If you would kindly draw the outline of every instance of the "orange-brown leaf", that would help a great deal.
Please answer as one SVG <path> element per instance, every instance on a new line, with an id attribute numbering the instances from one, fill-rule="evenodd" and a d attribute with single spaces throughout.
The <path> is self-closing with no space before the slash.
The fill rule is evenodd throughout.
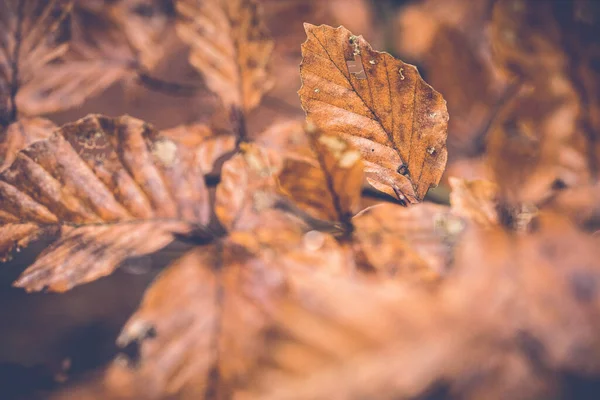
<path id="1" fill-rule="evenodd" d="M 421 201 L 430 187 L 438 183 L 445 167 L 447 157 L 446 144 L 446 132 L 448 117 L 445 102 L 441 95 L 423 81 L 415 67 L 395 59 L 388 54 L 374 51 L 362 37 L 356 37 L 343 27 L 335 29 L 324 25 L 317 27 L 306 23 L 307 41 L 302 45 L 303 59 L 301 66 L 302 87 L 299 94 L 308 119 L 324 131 L 336 131 L 361 151 L 365 162 L 365 170 L 368 182 L 378 189 L 402 200 L 412 203 Z"/>
<path id="2" fill-rule="evenodd" d="M 35 224 L 41 233 L 50 228 L 59 233 L 60 240 L 45 251 L 25 273 L 16 284 L 30 290 L 50 289 L 61 291 L 110 273 L 126 258 L 156 251 L 172 241 L 174 233 L 186 233 L 195 226 L 207 224 L 209 216 L 208 199 L 200 164 L 193 152 L 163 136 L 141 121 L 127 116 L 113 119 L 101 116 L 91 116 L 64 126 L 45 139 L 35 141 L 16 155 L 14 162 L 0 173 L 0 195 L 3 199 L 0 209 L 3 223 Z"/>
<path id="3" fill-rule="evenodd" d="M 277 185 L 276 179 L 281 167 L 282 160 L 276 153 L 252 144 L 247 144 L 242 146 L 241 152 L 225 162 L 221 171 L 221 180 L 216 191 L 215 212 L 223 226 L 230 231 L 234 229 L 242 230 L 256 226 L 261 220 L 260 213 L 273 207 L 276 199 Z"/>
<path id="4" fill-rule="evenodd" d="M 450 176 L 449 181 L 452 191 L 450 195 L 450 199 L 453 213 L 478 224 L 485 227 L 495 226 L 499 223 L 498 212 L 498 186 L 492 182 L 484 180 L 469 180 L 452 177 Z"/>
<path id="5" fill-rule="evenodd" d="M 315 156 L 315 160 L 291 158 L 286 159 L 279 177 L 280 184 L 283 191 L 296 205 L 316 218 L 330 221 L 347 222 L 355 213 L 359 211 L 364 168 L 360 153 L 345 140 L 334 134 L 323 134 L 317 131 L 306 132 L 310 136 L 311 146 Z"/>
<path id="6" fill-rule="evenodd" d="M 19 88 L 28 84 L 35 76 L 43 66 L 55 60 L 64 54 L 67 50 L 68 26 L 68 17 L 73 5 L 73 0 L 5 0 L 0 3 L 0 126 L 14 121 L 16 116 L 15 97 Z"/>
<path id="7" fill-rule="evenodd" d="M 406 208 L 390 203 L 385 203 L 368 208 L 353 218 L 354 231 L 353 236 L 355 253 L 358 261 L 366 270 L 374 270 L 383 277 L 398 277 L 426 281 L 439 278 L 446 274 L 451 263 L 454 244 L 458 241 L 459 237 L 465 225 L 462 220 L 450 214 L 448 207 L 439 205 L 429 204 Z"/>
<path id="8" fill-rule="evenodd" d="M 273 47 L 273 43 L 264 24 L 260 7 L 256 0 L 209 0 L 203 1 L 186 0 L 177 2 L 179 17 L 177 28 L 179 35 L 191 48 L 190 63 L 203 74 L 210 89 L 220 97 L 227 108 L 234 107 L 247 113 L 259 104 L 263 96 L 273 85 L 268 73 L 267 66 Z"/>

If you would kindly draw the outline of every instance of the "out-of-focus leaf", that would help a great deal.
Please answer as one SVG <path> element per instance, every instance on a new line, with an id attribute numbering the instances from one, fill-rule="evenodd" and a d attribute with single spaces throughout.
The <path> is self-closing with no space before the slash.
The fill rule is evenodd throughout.
<path id="1" fill-rule="evenodd" d="M 69 14 L 73 4 L 73 0 L 5 0 L 0 3 L 0 125 L 6 125 L 16 120 L 17 114 L 16 97 L 20 87 L 28 85 L 43 66 L 62 56 L 67 50 L 69 35 Z"/>
<path id="2" fill-rule="evenodd" d="M 465 222 L 450 213 L 448 207 L 439 205 L 427 204 L 406 209 L 394 204 L 386 203 L 367 208 L 352 219 L 353 229 L 353 246 L 358 264 L 362 263 L 366 270 L 374 270 L 382 276 L 425 281 L 436 279 L 446 274 L 452 261 L 453 248 L 465 226 Z"/>
<path id="3" fill-rule="evenodd" d="M 450 196 L 450 200 L 453 213 L 478 224 L 479 226 L 488 227 L 494 226 L 499 223 L 498 212 L 498 187 L 492 182 L 484 180 L 467 180 L 453 177 L 449 177 L 449 182 L 452 190 Z"/>
<path id="4" fill-rule="evenodd" d="M 423 81 L 415 67 L 395 59 L 388 54 L 374 51 L 362 37 L 356 37 L 343 27 L 335 29 L 324 25 L 317 27 L 306 23 L 307 41 L 302 45 L 303 57 L 301 67 L 302 87 L 299 92 L 308 120 L 324 131 L 335 131 L 361 151 L 365 164 L 366 180 L 378 189 L 408 203 L 420 202 L 430 187 L 438 184 L 446 164 L 446 131 L 448 119 L 445 102 L 441 95 Z"/>
<path id="5" fill-rule="evenodd" d="M 359 211 L 364 168 L 360 152 L 354 148 L 345 140 L 334 134 L 324 134 L 317 130 L 307 130 L 314 156 L 314 160 L 289 158 L 285 160 L 279 178 L 281 189 L 296 205 L 316 218 L 329 221 L 348 223 L 351 217 Z"/>
<path id="6" fill-rule="evenodd" d="M 236 138 L 233 134 L 214 132 L 209 126 L 202 124 L 195 124 L 193 125 L 184 125 L 161 131 L 161 134 L 174 140 L 189 148 L 193 148 L 196 153 L 197 158 L 201 164 L 200 166 L 204 174 L 208 174 L 215 170 L 219 169 L 220 165 L 216 165 L 218 161 L 235 150 L 236 146 Z"/>
<path id="7" fill-rule="evenodd" d="M 262 219 L 260 215 L 262 211 L 272 208 L 277 200 L 277 175 L 281 168 L 282 159 L 276 153 L 252 144 L 246 144 L 241 147 L 241 151 L 225 163 L 221 171 L 221 180 L 216 191 L 215 212 L 223 226 L 230 231 L 234 229 L 239 230 L 247 229 L 256 226 Z"/>
<path id="8" fill-rule="evenodd" d="M 204 1 L 185 0 L 176 2 L 179 16 L 177 28 L 180 37 L 191 47 L 190 62 L 204 75 L 208 87 L 220 97 L 227 108 L 235 108 L 246 114 L 259 104 L 263 96 L 273 85 L 268 72 L 267 67 L 273 47 L 273 43 L 265 26 L 259 4 L 254 0 L 210 0 Z"/>

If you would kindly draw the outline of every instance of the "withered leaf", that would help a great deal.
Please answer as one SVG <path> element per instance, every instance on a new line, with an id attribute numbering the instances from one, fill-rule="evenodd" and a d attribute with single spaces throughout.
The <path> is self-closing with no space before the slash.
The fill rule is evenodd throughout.
<path id="1" fill-rule="evenodd" d="M 499 223 L 498 212 L 498 186 L 492 182 L 485 180 L 469 180 L 452 177 L 449 177 L 449 183 L 452 190 L 450 196 L 450 200 L 453 213 L 478 224 L 481 226 L 494 226 Z"/>
<path id="2" fill-rule="evenodd" d="M 315 275 L 307 276 L 288 285 L 301 285 L 309 301 L 284 298 L 277 302 L 274 314 L 275 323 L 267 337 L 267 351 L 253 371 L 251 383 L 238 398 L 244 399 L 389 398 L 415 398 L 425 394 L 432 384 L 443 380 L 454 397 L 470 399 L 503 399 L 507 394 L 516 399 L 539 398 L 554 387 L 557 371 L 597 371 L 595 362 L 600 348 L 597 335 L 599 304 L 596 284 L 600 271 L 592 238 L 577 231 L 560 217 L 550 216 L 540 223 L 540 233 L 519 238 L 497 228 L 483 230 L 476 226 L 469 230 L 456 255 L 455 272 L 434 292 L 423 292 L 395 284 L 372 286 L 368 283 Z M 566 250 L 575 243 L 577 248 Z"/>
<path id="3" fill-rule="evenodd" d="M 277 271 L 262 270 L 251 265 L 241 265 L 243 258 L 237 260 L 231 250 L 220 247 L 207 247 L 191 251 L 166 270 L 147 292 L 138 312 L 132 316 L 118 339 L 118 345 L 125 346 L 135 340 L 142 342 L 139 367 L 131 369 L 126 366 L 114 365 L 108 376 L 108 385 L 122 385 L 127 378 L 136 387 L 140 398 L 161 398 L 165 396 L 176 396 L 181 399 L 209 398 L 214 395 L 224 396 L 226 388 L 241 378 L 259 353 L 257 335 L 264 325 L 265 315 L 260 309 L 260 301 L 268 302 L 270 294 L 269 281 L 276 288 L 278 284 Z M 275 280 L 260 276 L 261 273 L 275 275 Z"/>
<path id="4" fill-rule="evenodd" d="M 358 263 L 362 263 L 367 270 L 372 269 L 385 277 L 415 278 L 422 281 L 433 280 L 445 275 L 452 261 L 453 249 L 465 227 L 465 222 L 460 218 L 451 214 L 447 206 L 431 204 L 424 204 L 417 207 L 403 208 L 389 202 L 367 208 L 353 218 L 352 223 L 354 227 L 353 238 L 353 246 Z"/>
<path id="5" fill-rule="evenodd" d="M 259 104 L 263 96 L 273 85 L 267 70 L 267 66 L 273 47 L 273 43 L 264 24 L 261 8 L 256 0 L 210 0 L 204 1 L 185 0 L 177 2 L 178 19 L 177 28 L 179 35 L 191 48 L 190 63 L 204 75 L 208 87 L 221 98 L 227 108 L 236 108 L 246 114 Z"/>
<path id="6" fill-rule="evenodd" d="M 16 96 L 20 87 L 25 86 L 30 82 L 43 66 L 62 56 L 67 50 L 69 34 L 68 29 L 68 17 L 73 4 L 73 0 L 5 0 L 0 3 L 0 125 L 6 125 L 16 119 L 17 113 Z"/>
<path id="7" fill-rule="evenodd" d="M 360 152 L 354 148 L 344 139 L 334 134 L 325 134 L 315 129 L 308 129 L 307 133 L 315 159 L 289 158 L 285 160 L 279 177 L 281 189 L 296 205 L 316 218 L 329 221 L 348 223 L 351 217 L 359 211 L 364 168 Z"/>
<path id="8" fill-rule="evenodd" d="M 194 124 L 192 125 L 183 125 L 166 130 L 161 131 L 161 135 L 176 141 L 189 148 L 193 148 L 196 153 L 196 157 L 200 164 L 201 169 L 204 174 L 208 174 L 219 169 L 218 161 L 234 151 L 236 147 L 236 138 L 233 134 L 214 132 L 208 125 L 202 124 Z"/>
<path id="9" fill-rule="evenodd" d="M 281 168 L 282 158 L 273 151 L 251 144 L 242 144 L 240 152 L 224 163 L 221 172 L 221 179 L 216 191 L 215 212 L 222 225 L 229 231 L 235 229 L 240 230 L 252 228 L 262 221 L 260 213 L 273 207 L 277 198 L 277 176 Z"/>
<path id="10" fill-rule="evenodd" d="M 35 263 L 26 270 L 16 284 L 29 290 L 47 289 L 61 291 L 111 273 L 126 258 L 153 252 L 174 241 L 174 233 L 184 234 L 198 226 L 206 225 L 209 219 L 208 194 L 202 178 L 201 164 L 195 153 L 156 132 L 151 126 L 131 117 L 110 118 L 97 115 L 91 115 L 77 122 L 63 126 L 47 138 L 35 141 L 17 154 L 13 163 L 0 172 L 0 194 L 3 200 L 0 209 L 2 225 L 10 235 L 0 237 L 3 250 L 9 249 L 16 240 L 25 243 L 30 239 L 26 235 L 38 235 L 50 231 L 58 235 L 58 241 L 45 250 Z M 9 254 L 5 251 L 0 255 L 4 258 Z"/>
<path id="11" fill-rule="evenodd" d="M 335 29 L 325 25 L 318 27 L 305 23 L 308 39 L 302 46 L 303 60 L 301 66 L 302 87 L 299 92 L 308 120 L 323 130 L 337 132 L 360 150 L 363 156 L 367 181 L 377 189 L 409 203 L 421 202 L 430 187 L 438 183 L 445 167 L 447 157 L 446 142 L 448 115 L 445 102 L 441 95 L 423 81 L 415 67 L 394 59 L 391 55 L 374 51 L 364 39 L 353 35 L 343 27 Z"/>
<path id="12" fill-rule="evenodd" d="M 292 276 L 300 279 L 314 269 L 330 268 L 332 263 L 342 263 L 343 259 L 330 257 L 338 251 L 333 238 L 319 250 L 305 245 L 302 230 L 281 215 L 269 219 L 254 231 L 234 231 L 230 236 L 211 245 L 192 250 L 167 269 L 147 292 L 140 308 L 127 324 L 117 341 L 122 347 L 137 341 L 141 348 L 138 359 L 133 361 L 136 365 L 113 364 L 106 377 L 106 384 L 118 393 L 133 390 L 133 397 L 146 398 L 159 398 L 173 396 L 183 399 L 212 398 L 230 398 L 236 388 L 248 382 L 248 373 L 263 352 L 264 334 L 271 321 L 272 309 L 275 299 L 282 297 L 298 297 L 301 292 L 287 286 Z"/>

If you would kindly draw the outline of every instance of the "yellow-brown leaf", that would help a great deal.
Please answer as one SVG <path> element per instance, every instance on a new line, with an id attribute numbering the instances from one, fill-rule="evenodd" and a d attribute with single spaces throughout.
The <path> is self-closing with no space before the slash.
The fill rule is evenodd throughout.
<path id="1" fill-rule="evenodd" d="M 180 18 L 177 24 L 178 35 L 191 47 L 190 63 L 203 74 L 210 89 L 221 98 L 226 107 L 235 107 L 246 113 L 255 108 L 260 102 L 263 96 L 273 85 L 268 73 L 267 66 L 273 47 L 273 43 L 264 24 L 260 7 L 256 0 L 186 0 L 177 2 L 177 8 Z"/>
<path id="2" fill-rule="evenodd" d="M 423 81 L 415 67 L 395 59 L 388 54 L 374 51 L 362 37 L 356 37 L 343 27 L 335 29 L 325 25 L 318 27 L 305 23 L 308 40 L 302 45 L 303 59 L 301 66 L 302 87 L 299 92 L 308 120 L 324 131 L 336 131 L 362 152 L 367 180 L 377 189 L 410 203 L 420 202 L 430 188 L 438 183 L 445 167 L 447 158 L 446 143 L 448 116 L 445 102 L 441 95 Z"/>

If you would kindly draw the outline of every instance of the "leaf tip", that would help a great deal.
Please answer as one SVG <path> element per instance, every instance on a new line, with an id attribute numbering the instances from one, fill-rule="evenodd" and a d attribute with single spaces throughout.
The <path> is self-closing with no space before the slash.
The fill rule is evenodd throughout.
<path id="1" fill-rule="evenodd" d="M 307 34 L 315 28 L 316 28 L 316 25 L 310 24 L 312 23 L 304 22 L 303 25 L 304 29 Z"/>

